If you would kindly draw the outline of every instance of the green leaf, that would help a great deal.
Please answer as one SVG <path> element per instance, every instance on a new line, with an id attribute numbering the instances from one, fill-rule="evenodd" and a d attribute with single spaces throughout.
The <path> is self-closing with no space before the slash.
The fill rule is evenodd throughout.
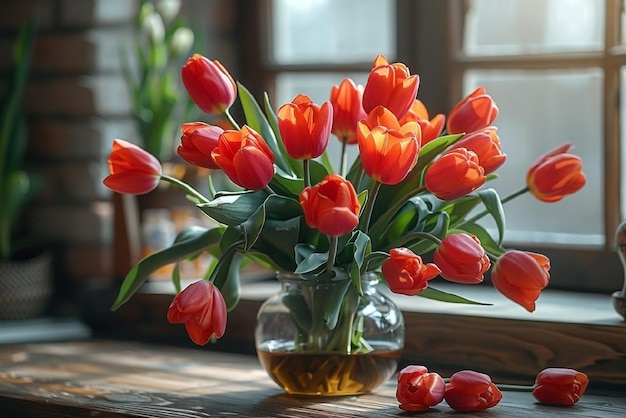
<path id="1" fill-rule="evenodd" d="M 263 203 L 267 197 L 267 192 L 260 190 L 258 191 L 253 191 L 231 192 L 219 193 L 216 198 L 209 202 L 198 205 L 199 209 L 216 221 L 230 226 L 239 225 L 248 220 L 257 210 Z"/>
<path id="2" fill-rule="evenodd" d="M 478 191 L 478 195 L 482 200 L 486 208 L 493 218 L 497 227 L 499 235 L 498 244 L 502 244 L 505 232 L 505 216 L 504 209 L 499 196 L 495 189 L 487 189 Z"/>
<path id="3" fill-rule="evenodd" d="M 259 133 L 264 138 L 274 155 L 276 165 L 281 169 L 287 173 L 293 174 L 288 162 L 285 159 L 280 146 L 269 122 L 262 111 L 254 96 L 241 83 L 237 82 L 239 96 L 246 120 L 246 124 Z"/>
<path id="4" fill-rule="evenodd" d="M 480 305 L 487 306 L 493 304 L 474 301 L 454 294 L 441 291 L 433 288 L 429 286 L 429 287 L 422 292 L 417 295 L 418 296 L 433 300 L 449 303 L 467 304 L 476 305 Z"/>
<path id="5" fill-rule="evenodd" d="M 326 264 L 328 259 L 328 253 L 312 253 L 299 263 L 294 273 L 300 275 L 305 279 L 309 279 L 322 272 L 326 268 Z"/>
<path id="6" fill-rule="evenodd" d="M 119 291 L 118 295 L 111 309 L 116 310 L 126 302 L 141 286 L 149 277 L 153 272 L 166 265 L 171 264 L 184 259 L 206 248 L 217 244 L 221 239 L 223 228 L 217 228 L 209 229 L 198 227 L 192 227 L 182 232 L 177 238 L 172 246 L 149 255 L 140 260 L 131 270 L 124 279 Z"/>
<path id="7" fill-rule="evenodd" d="M 349 280 L 342 280 L 329 287 L 321 287 L 320 289 L 316 289 L 316 293 L 321 292 L 320 296 L 317 293 L 315 297 L 317 301 L 323 301 L 324 305 L 324 321 L 329 330 L 333 330 L 337 325 L 340 313 L 343 306 L 343 301 L 347 291 L 352 282 Z M 326 294 L 321 293 L 326 291 Z"/>
<path id="8" fill-rule="evenodd" d="M 262 230 L 265 223 L 266 215 L 266 207 L 264 203 L 253 214 L 250 218 L 243 223 L 241 225 L 244 237 L 244 245 L 243 252 L 249 251 L 256 242 Z"/>
<path id="9" fill-rule="evenodd" d="M 233 247 L 221 257 L 211 275 L 210 279 L 220 290 L 225 300 L 229 312 L 233 310 L 237 305 L 240 299 L 241 291 L 239 271 L 243 256 Z"/>

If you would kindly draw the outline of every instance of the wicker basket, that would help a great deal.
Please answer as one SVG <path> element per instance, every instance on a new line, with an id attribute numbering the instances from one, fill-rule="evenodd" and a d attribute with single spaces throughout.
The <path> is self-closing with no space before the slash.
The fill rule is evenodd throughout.
<path id="1" fill-rule="evenodd" d="M 51 255 L 47 252 L 32 258 L 23 260 L 0 260 L 0 320 L 17 320 L 34 318 L 43 314 L 47 307 L 52 292 L 51 273 Z"/>

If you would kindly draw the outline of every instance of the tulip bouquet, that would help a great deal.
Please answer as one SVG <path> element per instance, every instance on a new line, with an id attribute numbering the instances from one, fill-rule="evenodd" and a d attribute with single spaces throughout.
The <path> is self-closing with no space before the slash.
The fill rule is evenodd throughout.
<path id="1" fill-rule="evenodd" d="M 475 90 L 445 115 L 430 117 L 424 104 L 417 97 L 419 79 L 403 63 L 389 63 L 385 57 L 377 56 L 363 88 L 347 78 L 331 89 L 329 100 L 317 105 L 304 93 L 274 111 L 265 95 L 261 103 L 218 62 L 195 53 L 182 68 L 182 81 L 191 99 L 206 113 L 224 115 L 231 125 L 225 128 L 200 122 L 183 123 L 178 155 L 190 164 L 223 172 L 237 189 L 216 191 L 209 180 L 210 193 L 206 196 L 180 180 L 162 173 L 158 159 L 127 141 L 115 139 L 109 160 L 110 174 L 103 183 L 118 193 L 143 194 L 155 189 L 161 180 L 171 183 L 185 191 L 190 202 L 216 222 L 216 227 L 192 227 L 179 234 L 172 246 L 141 259 L 126 276 L 113 307 L 122 306 L 157 268 L 209 252 L 216 258 L 205 277 L 182 290 L 176 267 L 172 278 L 177 292 L 167 314 L 171 323 L 184 323 L 191 339 L 201 345 L 224 334 L 227 314 L 238 303 L 240 288 L 238 270 L 244 257 L 281 271 L 294 273 L 304 281 L 345 281 L 346 285 L 329 297 L 323 306 L 309 307 L 308 315 L 323 320 L 329 329 L 337 326 L 336 319 L 350 295 L 362 293 L 361 277 L 371 271 L 395 293 L 420 296 L 454 303 L 479 303 L 433 288 L 428 282 L 439 276 L 448 281 L 465 284 L 479 284 L 493 263 L 491 278 L 496 289 L 531 312 L 536 300 L 549 279 L 549 260 L 544 255 L 503 248 L 505 228 L 503 204 L 526 191 L 545 202 L 554 202 L 580 189 L 585 183 L 581 160 L 568 152 L 572 146 L 565 144 L 539 158 L 529 169 L 523 189 L 501 199 L 495 189 L 486 186 L 506 159 L 494 124 L 499 109 L 482 87 Z M 353 353 L 369 349 L 358 337 L 358 330 L 347 329 L 349 347 L 328 347 Z M 332 134 L 342 143 L 341 156 L 331 156 L 325 152 Z M 241 126 L 228 111 L 238 98 L 246 119 Z M 486 215 L 494 219 L 497 231 L 491 233 L 476 222 Z M 358 156 L 348 168 L 346 148 L 358 146 Z"/>

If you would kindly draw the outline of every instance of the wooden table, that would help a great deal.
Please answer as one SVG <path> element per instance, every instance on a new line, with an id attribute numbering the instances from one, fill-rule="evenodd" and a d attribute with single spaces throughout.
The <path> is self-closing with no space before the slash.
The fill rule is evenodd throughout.
<path id="1" fill-rule="evenodd" d="M 176 348 L 127 342 L 85 340 L 85 341 L 0 346 L 0 417 L 14 418 L 25 417 L 227 417 L 393 417 L 413 415 L 399 409 L 394 395 L 395 381 L 390 381 L 373 394 L 356 397 L 326 398 L 304 398 L 285 395 L 271 380 L 260 367 L 256 357 L 224 353 L 209 350 Z M 462 415 L 466 417 L 556 417 L 626 417 L 626 399 L 622 396 L 603 396 L 586 394 L 574 408 L 562 408 L 538 405 L 529 393 L 505 390 L 502 402 L 490 411 Z M 459 416 L 444 403 L 419 416 Z"/>

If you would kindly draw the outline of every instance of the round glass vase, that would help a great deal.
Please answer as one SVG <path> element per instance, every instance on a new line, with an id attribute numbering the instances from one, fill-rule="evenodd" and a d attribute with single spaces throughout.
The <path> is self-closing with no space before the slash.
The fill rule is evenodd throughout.
<path id="1" fill-rule="evenodd" d="M 404 342 L 404 321 L 400 309 L 385 295 L 379 291 L 377 275 L 369 273 L 361 277 L 361 296 L 350 279 L 328 281 L 306 280 L 292 274 L 279 273 L 277 277 L 281 285 L 281 290 L 264 302 L 258 311 L 255 335 L 256 349 L 260 362 L 272 379 L 289 394 L 302 395 L 335 396 L 357 395 L 371 392 L 391 377 L 396 370 Z"/>

